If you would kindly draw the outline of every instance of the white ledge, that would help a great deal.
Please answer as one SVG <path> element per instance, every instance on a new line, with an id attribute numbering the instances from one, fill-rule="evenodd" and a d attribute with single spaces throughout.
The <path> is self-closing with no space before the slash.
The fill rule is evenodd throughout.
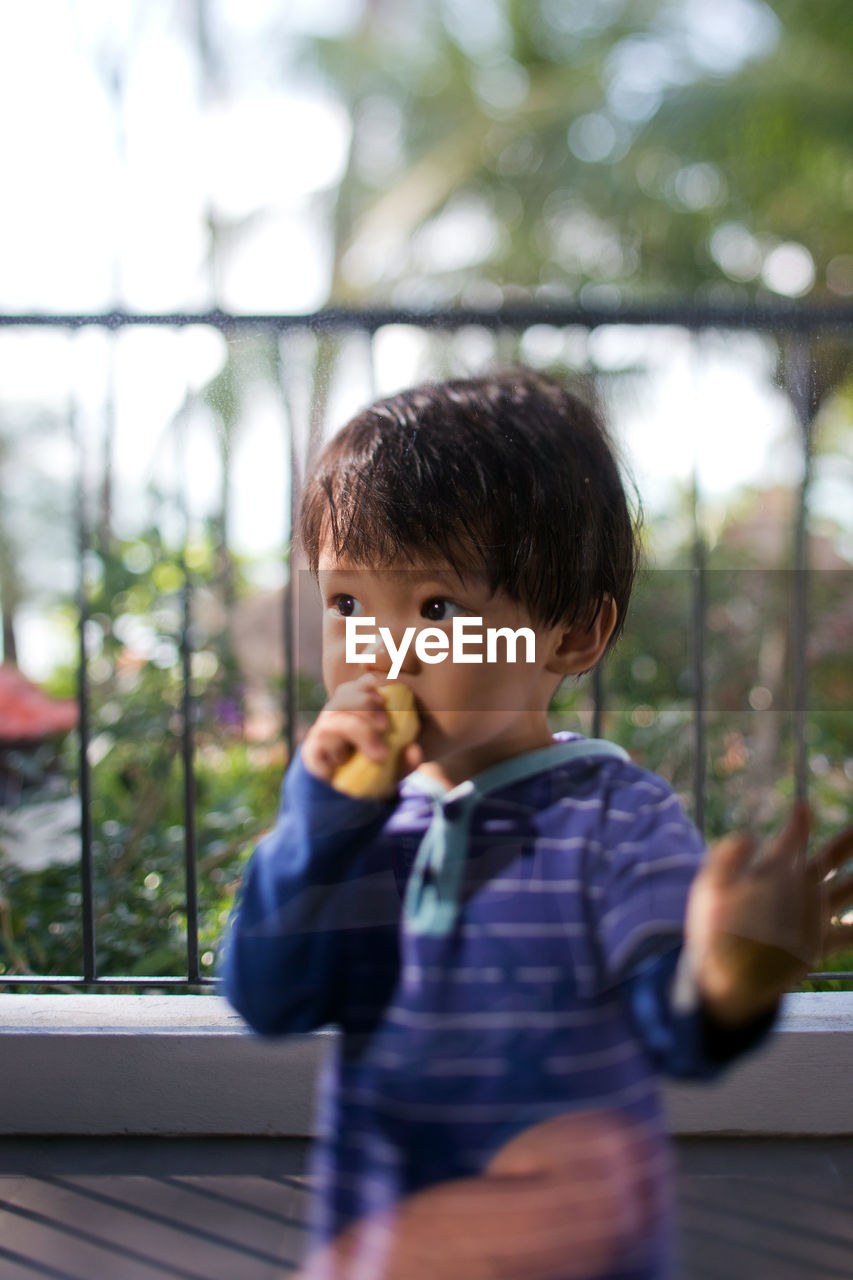
<path id="1" fill-rule="evenodd" d="M 0 1059 L 3 1065 L 3 1087 L 0 1091 L 0 1135 L 255 1135 L 311 1137 L 316 1078 L 336 1033 L 330 1030 L 272 1040 L 252 1035 L 223 999 L 217 996 L 0 995 Z M 789 1135 L 853 1134 L 853 1110 L 848 1103 L 853 1074 L 853 993 L 810 993 L 788 996 L 778 1028 L 766 1044 L 713 1083 L 666 1083 L 665 1096 L 669 1127 L 674 1134 Z"/>

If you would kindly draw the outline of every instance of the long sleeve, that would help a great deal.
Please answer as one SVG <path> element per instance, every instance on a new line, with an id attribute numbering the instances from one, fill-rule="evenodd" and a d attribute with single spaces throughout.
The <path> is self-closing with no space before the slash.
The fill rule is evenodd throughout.
<path id="1" fill-rule="evenodd" d="M 738 1028 L 728 1028 L 714 1022 L 703 1005 L 698 992 L 676 995 L 682 947 L 676 947 L 648 961 L 626 980 L 625 990 L 635 1028 L 658 1069 L 668 1075 L 680 1078 L 712 1079 L 737 1058 L 762 1044 L 775 1023 L 778 1008 Z"/>
<path id="2" fill-rule="evenodd" d="M 395 908 L 388 895 L 388 878 L 370 871 L 363 853 L 389 812 L 388 803 L 351 799 L 308 772 L 297 754 L 286 775 L 275 829 L 262 839 L 249 862 L 225 938 L 220 972 L 226 997 L 254 1030 L 268 1035 L 306 1031 L 339 1020 L 341 986 L 347 971 L 347 935 L 354 929 L 388 921 Z"/>
<path id="3" fill-rule="evenodd" d="M 704 1006 L 685 966 L 681 963 L 684 920 L 690 887 L 704 857 L 704 840 L 684 813 L 676 795 L 665 781 L 644 771 L 622 774 L 615 768 L 587 880 L 589 911 L 598 942 L 598 988 L 620 987 L 637 1034 L 658 1071 L 675 1077 L 709 1079 L 720 1073 L 728 1063 L 761 1044 L 773 1024 L 776 1010 L 742 1027 L 733 1029 L 716 1024 Z"/>

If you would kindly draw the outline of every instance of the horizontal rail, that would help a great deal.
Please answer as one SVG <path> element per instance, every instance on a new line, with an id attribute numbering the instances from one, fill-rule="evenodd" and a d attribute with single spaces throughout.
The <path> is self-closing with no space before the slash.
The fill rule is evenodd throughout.
<path id="1" fill-rule="evenodd" d="M 181 988 L 204 986 L 215 988 L 218 984 L 218 979 L 206 976 L 200 976 L 196 979 L 191 979 L 186 976 L 109 976 L 101 975 L 94 979 L 79 975 L 41 975 L 29 974 L 23 975 L 5 974 L 0 977 L 0 986 L 60 986 L 113 987 L 117 986 L 146 988 L 157 987 L 170 987 Z"/>
<path id="2" fill-rule="evenodd" d="M 0 975 L 0 986 L 44 986 L 59 985 L 73 987 L 79 986 L 108 988 L 117 986 L 133 988 L 167 987 L 171 988 L 206 987 L 215 992 L 221 984 L 221 979 L 209 976 L 200 976 L 196 979 L 190 979 L 184 976 L 159 976 L 138 977 L 120 976 L 114 977 L 102 975 L 95 979 L 88 979 L 81 975 L 6 975 Z M 809 973 L 806 981 L 853 981 L 853 971 L 826 971 Z"/>
<path id="3" fill-rule="evenodd" d="M 120 310 L 69 313 L 53 312 L 0 313 L 0 327 L 106 328 L 110 330 L 142 326 L 175 327 L 204 326 L 226 331 L 258 328 L 279 331 L 299 329 L 317 332 L 357 330 L 372 332 L 389 325 L 407 325 L 430 329 L 453 330 L 472 325 L 495 330 L 521 330 L 540 324 L 560 327 L 577 326 L 589 329 L 607 325 L 642 326 L 678 326 L 696 330 L 719 328 L 742 330 L 784 331 L 802 333 L 853 327 L 853 306 L 815 306 L 806 308 L 781 304 L 695 305 L 680 303 L 585 306 L 532 302 L 492 308 L 464 306 L 448 309 L 413 309 L 396 307 L 330 308 L 311 313 L 235 313 L 222 311 L 145 313 Z"/>

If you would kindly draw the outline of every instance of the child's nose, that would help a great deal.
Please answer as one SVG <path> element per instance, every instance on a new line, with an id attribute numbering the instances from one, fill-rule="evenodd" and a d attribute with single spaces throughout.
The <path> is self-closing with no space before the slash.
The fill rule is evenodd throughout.
<path id="1" fill-rule="evenodd" d="M 377 631 L 376 637 L 372 647 L 376 660 L 372 668 L 378 674 L 386 674 L 393 668 L 396 674 L 403 672 L 411 672 L 415 669 L 416 661 L 413 635 L 407 634 L 407 629 L 403 626 L 390 628 L 390 634 L 387 639 Z"/>

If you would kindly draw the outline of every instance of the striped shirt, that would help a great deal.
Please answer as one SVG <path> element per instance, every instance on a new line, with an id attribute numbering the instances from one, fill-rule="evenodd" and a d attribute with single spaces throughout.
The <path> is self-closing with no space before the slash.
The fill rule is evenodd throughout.
<path id="1" fill-rule="evenodd" d="M 320 1187 L 314 1227 L 318 1239 L 328 1239 L 357 1218 L 392 1205 L 407 1194 L 446 1179 L 476 1175 L 508 1140 L 533 1124 L 578 1108 L 613 1107 L 642 1122 L 664 1156 L 658 1074 L 707 1075 L 763 1035 L 766 1026 L 728 1045 L 710 1046 L 697 1010 L 675 1015 L 668 995 L 681 941 L 687 893 L 703 854 L 703 843 L 668 784 L 619 755 L 577 756 L 565 748 L 577 736 L 563 734 L 552 747 L 506 763 L 446 793 L 417 773 L 406 778 L 392 802 L 353 800 L 312 776 L 296 757 L 287 774 L 277 826 L 259 845 L 247 869 L 224 952 L 225 994 L 254 1029 L 266 1034 L 306 1031 L 332 1022 L 344 1032 L 321 1080 L 316 1170 Z M 664 1245 L 658 1240 L 645 1260 L 625 1275 L 649 1280 L 665 1273 Z"/>

